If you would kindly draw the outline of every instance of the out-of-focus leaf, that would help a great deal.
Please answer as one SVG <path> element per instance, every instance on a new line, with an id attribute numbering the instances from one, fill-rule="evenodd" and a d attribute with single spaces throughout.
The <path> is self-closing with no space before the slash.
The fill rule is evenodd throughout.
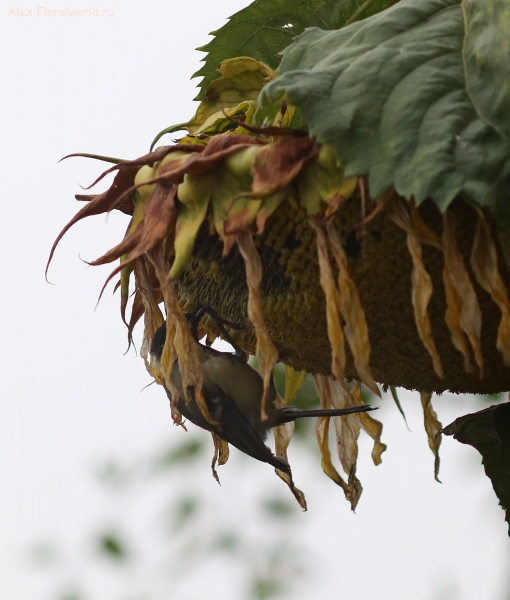
<path id="1" fill-rule="evenodd" d="M 309 28 L 285 50 L 278 77 L 263 89 L 262 94 L 273 98 L 285 93 L 289 103 L 297 106 L 312 135 L 317 135 L 319 142 L 332 142 L 349 175 L 369 175 L 371 193 L 375 198 L 392 186 L 405 198 L 413 197 L 419 202 L 430 196 L 443 211 L 461 190 L 480 204 L 489 206 L 505 225 L 510 225 L 510 143 L 507 113 L 510 102 L 510 89 L 507 85 L 509 66 L 507 57 L 510 32 L 506 1 L 486 2 L 475 0 L 403 0 L 384 12 L 336 31 L 322 31 L 316 28 Z"/>
<path id="2" fill-rule="evenodd" d="M 444 435 L 451 435 L 462 443 L 471 445 L 481 453 L 486 474 L 491 479 L 494 490 L 500 501 L 502 507 L 506 513 L 506 520 L 510 525 L 510 404 L 505 403 L 500 405 L 495 405 L 476 413 L 462 416 L 443 429 Z"/>
<path id="3" fill-rule="evenodd" d="M 484 216 L 480 215 L 471 254 L 471 266 L 478 282 L 486 292 L 488 292 L 501 311 L 501 319 L 497 336 L 497 347 L 501 353 L 506 367 L 510 366 L 510 306 L 507 291 L 498 269 L 498 257 L 492 234 L 488 223 Z"/>
<path id="4" fill-rule="evenodd" d="M 105 533 L 100 536 L 98 540 L 98 547 L 100 552 L 107 557 L 118 562 L 125 561 L 128 557 L 128 553 L 127 548 L 123 540 L 117 534 L 111 533 Z"/>
<path id="5" fill-rule="evenodd" d="M 177 531 L 190 522 L 195 516 L 200 507 L 201 502 L 199 498 L 195 496 L 190 496 L 188 497 L 179 498 L 177 502 L 172 507 L 171 514 L 174 531 Z"/>
<path id="6" fill-rule="evenodd" d="M 440 483 L 441 483 L 438 477 L 440 465 L 439 449 L 441 442 L 441 436 L 442 426 L 437 417 L 437 413 L 433 409 L 431 401 L 432 397 L 432 393 L 426 392 L 420 392 L 420 396 L 424 414 L 424 424 L 428 439 L 429 446 L 433 453 L 435 458 L 434 465 L 434 478 Z"/>
<path id="7" fill-rule="evenodd" d="M 252 4 L 231 16 L 228 23 L 217 31 L 212 32 L 213 40 L 198 50 L 208 53 L 203 66 L 193 77 L 204 77 L 200 84 L 201 90 L 196 100 L 203 100 L 210 82 L 217 77 L 217 66 L 225 60 L 237 57 L 251 57 L 265 63 L 274 69 L 278 66 L 280 58 L 279 53 L 290 44 L 294 36 L 302 32 L 306 27 L 317 26 L 327 29 L 335 29 L 343 26 L 350 20 L 361 19 L 375 13 L 392 4 L 392 0 L 377 0 L 359 5 L 358 0 L 340 0 L 333 3 L 329 0 L 307 0 L 307 2 L 283 0 L 256 0 Z"/>
<path id="8" fill-rule="evenodd" d="M 167 452 L 156 458 L 153 462 L 153 468 L 158 471 L 168 469 L 180 464 L 188 464 L 203 453 L 204 447 L 203 441 L 199 439 L 194 439 L 180 444 L 177 446 L 172 448 Z"/>
<path id="9" fill-rule="evenodd" d="M 295 505 L 285 501 L 279 498 L 275 497 L 275 498 L 266 500 L 262 502 L 262 507 L 266 513 L 270 516 L 280 519 L 281 518 L 288 518 L 295 514 Z"/>

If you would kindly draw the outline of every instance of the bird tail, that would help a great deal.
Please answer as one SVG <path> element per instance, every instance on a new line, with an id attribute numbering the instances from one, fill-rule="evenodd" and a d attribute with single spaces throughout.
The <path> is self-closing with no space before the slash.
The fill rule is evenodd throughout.
<path id="1" fill-rule="evenodd" d="M 279 425 L 286 423 L 291 422 L 298 418 L 307 417 L 326 417 L 341 416 L 356 413 L 377 410 L 378 407 L 373 407 L 369 405 L 364 405 L 360 406 L 354 406 L 346 408 L 320 409 L 300 409 L 296 407 L 286 407 L 280 410 L 278 416 Z"/>

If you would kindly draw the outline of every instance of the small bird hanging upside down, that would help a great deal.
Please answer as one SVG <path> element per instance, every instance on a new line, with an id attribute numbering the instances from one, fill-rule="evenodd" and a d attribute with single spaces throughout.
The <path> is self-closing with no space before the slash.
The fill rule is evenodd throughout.
<path id="1" fill-rule="evenodd" d="M 179 392 L 177 408 L 184 417 L 196 425 L 208 431 L 213 432 L 246 454 L 260 461 L 268 463 L 277 469 L 290 473 L 290 465 L 283 459 L 274 455 L 264 442 L 270 429 L 302 417 L 326 417 L 339 416 L 377 409 L 368 405 L 337 409 L 315 409 L 305 410 L 290 406 L 278 408 L 274 405 L 276 390 L 272 381 L 267 398 L 267 420 L 261 421 L 261 401 L 263 394 L 263 380 L 257 371 L 247 364 L 244 353 L 225 330 L 224 325 L 236 328 L 233 324 L 221 319 L 212 309 L 203 307 L 187 315 L 189 325 L 198 346 L 199 356 L 203 378 L 203 396 L 211 416 L 218 424 L 212 425 L 202 414 L 192 394 L 189 403 L 186 402 L 182 386 L 182 381 L 177 360 L 172 368 L 172 379 Z M 197 332 L 199 320 L 206 312 L 212 317 L 224 337 L 236 350 L 236 354 L 221 352 L 198 342 Z M 156 366 L 160 365 L 166 334 L 166 323 L 155 332 L 150 348 L 151 360 Z M 171 394 L 166 390 L 169 399 Z"/>

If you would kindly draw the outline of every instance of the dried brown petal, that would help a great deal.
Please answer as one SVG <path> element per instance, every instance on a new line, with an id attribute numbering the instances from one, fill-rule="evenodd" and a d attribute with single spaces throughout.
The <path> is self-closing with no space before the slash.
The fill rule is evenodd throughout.
<path id="1" fill-rule="evenodd" d="M 361 423 L 359 413 L 349 415 L 334 417 L 332 419 L 336 430 L 337 444 L 337 452 L 344 471 L 348 476 L 349 491 L 347 498 L 351 504 L 351 508 L 354 512 L 356 508 L 363 489 L 360 482 L 356 476 L 356 472 L 358 452 L 358 440 L 361 427 Z M 345 408 L 356 405 L 356 402 L 353 395 L 343 380 L 341 381 L 333 381 L 331 384 L 332 393 L 331 397 L 332 403 L 335 408 Z M 358 382 L 355 386 L 359 386 Z"/>
<path id="2" fill-rule="evenodd" d="M 307 137 L 296 137 L 287 136 L 279 138 L 273 143 L 265 147 L 258 153 L 253 166 L 253 172 L 252 197 L 262 198 L 272 195 L 282 190 L 292 182 L 306 163 L 318 154 L 320 147 L 316 145 L 315 140 Z"/>
<path id="3" fill-rule="evenodd" d="M 216 481 L 220 484 L 220 481 L 216 469 L 216 464 L 222 466 L 227 463 L 229 456 L 229 447 L 228 442 L 218 435 L 214 433 L 211 433 L 214 445 L 214 452 L 213 459 L 211 464 L 212 474 Z"/>
<path id="4" fill-rule="evenodd" d="M 316 233 L 317 237 L 317 242 L 318 258 L 320 273 L 320 281 L 326 300 L 326 311 L 328 335 L 332 351 L 332 361 L 331 370 L 334 375 L 339 381 L 343 380 L 346 358 L 344 336 L 340 320 L 340 300 L 328 254 L 328 247 L 326 235 L 314 217 L 310 217 L 310 222 Z"/>
<path id="5" fill-rule="evenodd" d="M 332 222 L 327 225 L 327 234 L 332 252 L 339 270 L 338 283 L 340 307 L 345 323 L 345 334 L 352 352 L 356 368 L 362 382 L 375 394 L 381 396 L 369 366 L 370 356 L 370 346 L 368 328 L 356 285 L 349 274 L 347 258 L 337 232 Z"/>
<path id="6" fill-rule="evenodd" d="M 407 234 L 407 244 L 413 262 L 412 279 L 412 301 L 417 329 L 422 342 L 432 358 L 434 369 L 438 377 L 443 378 L 443 371 L 440 358 L 433 338 L 430 320 L 427 309 L 433 291 L 431 279 L 425 268 L 422 258 L 422 247 L 417 233 L 412 224 L 410 215 L 404 201 L 399 199 L 392 201 L 387 210 L 389 215 L 396 225 L 405 230 Z"/>
<path id="7" fill-rule="evenodd" d="M 318 417 L 316 421 L 316 434 L 319 447 L 321 454 L 321 465 L 324 472 L 329 478 L 342 488 L 347 498 L 349 491 L 349 487 L 332 464 L 331 455 L 329 447 L 329 431 L 330 417 Z M 321 401 L 321 408 L 331 408 L 332 404 L 330 399 L 331 393 L 329 385 L 331 379 L 321 375 L 315 375 L 314 378 L 317 392 Z"/>
<path id="8" fill-rule="evenodd" d="M 287 423 L 273 429 L 273 433 L 275 438 L 275 454 L 288 462 L 287 450 L 295 428 L 294 422 Z M 276 474 L 286 483 L 303 510 L 307 510 L 307 505 L 304 493 L 294 485 L 292 473 L 288 473 L 278 469 L 275 469 Z M 275 405 L 279 408 L 286 406 L 278 394 L 275 403 Z"/>
<path id="9" fill-rule="evenodd" d="M 382 461 L 381 455 L 387 449 L 387 445 L 381 442 L 381 438 L 383 427 L 382 423 L 375 419 L 367 412 L 363 412 L 359 414 L 362 429 L 374 440 L 374 446 L 371 454 L 373 462 L 377 467 Z M 361 394 L 361 389 L 359 385 L 355 385 L 352 391 L 352 394 L 356 405 L 363 406 L 363 400 Z"/>
<path id="10" fill-rule="evenodd" d="M 262 264 L 254 244 L 252 234 L 246 230 L 237 235 L 238 246 L 245 262 L 246 274 L 246 279 L 248 287 L 248 316 L 255 329 L 257 341 L 256 346 L 256 356 L 261 369 L 264 382 L 264 392 L 261 404 L 261 420 L 267 420 L 266 405 L 267 397 L 275 364 L 278 358 L 278 353 L 268 333 L 263 317 L 259 286 L 262 279 Z"/>
<path id="11" fill-rule="evenodd" d="M 498 261 L 497 252 L 487 220 L 481 214 L 479 219 L 471 254 L 471 266 L 477 280 L 483 289 L 489 293 L 500 309 L 502 314 L 497 337 L 497 348 L 502 353 L 505 366 L 510 366 L 510 308 L 507 291 L 498 270 Z"/>
<path id="12" fill-rule="evenodd" d="M 438 477 L 440 465 L 439 448 L 441 443 L 442 437 L 441 435 L 442 425 L 437 418 L 437 414 L 434 410 L 431 403 L 432 393 L 426 392 L 419 392 L 424 413 L 424 422 L 426 433 L 427 433 L 429 446 L 435 456 L 434 469 L 434 476 L 437 482 L 441 483 Z"/>
<path id="13" fill-rule="evenodd" d="M 483 359 L 480 345 L 482 321 L 482 316 L 477 297 L 461 255 L 457 247 L 455 234 L 456 228 L 455 217 L 449 209 L 443 216 L 443 247 L 445 262 L 443 277 L 445 284 L 448 308 L 446 318 L 450 328 L 454 345 L 461 351 L 465 359 L 464 365 L 467 372 L 477 372 L 471 365 L 470 354 L 466 348 L 464 337 L 458 330 L 459 326 L 467 337 L 472 349 L 478 369 L 479 378 L 483 378 Z"/>

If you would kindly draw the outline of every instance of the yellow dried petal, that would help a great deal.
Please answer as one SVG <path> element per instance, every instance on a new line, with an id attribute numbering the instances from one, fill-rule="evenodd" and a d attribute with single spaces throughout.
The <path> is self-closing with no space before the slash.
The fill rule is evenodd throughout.
<path id="1" fill-rule="evenodd" d="M 286 382 L 284 402 L 285 405 L 290 405 L 301 387 L 305 378 L 307 374 L 306 371 L 297 371 L 290 366 L 285 364 Z"/>
<path id="2" fill-rule="evenodd" d="M 419 392 L 424 413 L 424 422 L 426 433 L 427 433 L 429 446 L 433 453 L 435 458 L 434 467 L 434 478 L 440 483 L 438 476 L 440 465 L 439 449 L 442 439 L 441 435 L 442 425 L 439 421 L 431 403 L 432 393 L 426 392 Z"/>
<path id="3" fill-rule="evenodd" d="M 320 273 L 320 281 L 326 300 L 326 311 L 328 335 L 332 352 L 332 361 L 331 370 L 338 381 L 343 380 L 346 358 L 344 336 L 340 320 L 340 300 L 328 254 L 328 248 L 326 235 L 320 226 L 316 225 L 314 220 L 310 218 L 310 222 L 316 233 L 317 237 L 317 244 L 318 258 Z"/>
<path id="4" fill-rule="evenodd" d="M 462 257 L 457 247 L 455 234 L 456 228 L 455 217 L 450 210 L 444 214 L 443 221 L 444 225 L 443 232 L 443 247 L 445 262 L 445 268 L 443 273 L 450 315 L 447 314 L 447 323 L 449 317 L 454 323 L 454 328 L 458 324 L 467 337 L 473 352 L 478 369 L 479 377 L 483 379 L 483 359 L 480 345 L 482 321 L 482 316 L 477 297 Z M 467 367 L 466 362 L 471 368 L 471 363 L 468 352 L 459 348 L 465 357 L 465 365 L 466 371 L 471 372 Z M 454 337 L 451 326 L 453 343 L 457 346 L 456 341 L 463 347 L 463 336 Z M 460 311 L 458 321 L 455 313 Z"/>
<path id="5" fill-rule="evenodd" d="M 434 369 L 438 377 L 443 378 L 443 371 L 440 358 L 433 338 L 430 320 L 427 309 L 432 295 L 433 288 L 430 276 L 426 270 L 422 258 L 422 247 L 417 233 L 413 227 L 409 213 L 403 201 L 397 200 L 392 202 L 388 208 L 388 214 L 395 224 L 406 231 L 408 249 L 413 262 L 412 279 L 412 301 L 417 329 L 422 342 L 432 358 Z"/>
<path id="6" fill-rule="evenodd" d="M 251 232 L 243 231 L 238 234 L 237 239 L 238 246 L 245 263 L 246 275 L 248 290 L 248 303 L 247 310 L 249 318 L 254 327 L 257 339 L 256 346 L 256 356 L 261 369 L 264 382 L 264 392 L 261 404 L 261 420 L 267 420 L 266 403 L 274 367 L 278 358 L 277 350 L 271 340 L 263 318 L 259 286 L 262 279 L 262 264 L 254 244 Z"/>
<path id="7" fill-rule="evenodd" d="M 341 417 L 332 417 L 336 431 L 338 455 L 343 468 L 348 476 L 348 483 L 344 481 L 332 465 L 328 444 L 328 435 L 329 418 L 318 418 L 316 432 L 322 457 L 322 466 L 325 473 L 344 490 L 345 497 L 351 503 L 351 509 L 355 510 L 362 492 L 362 486 L 356 475 L 356 465 L 358 453 L 357 439 L 359 435 L 360 425 L 359 414 L 354 414 Z M 322 408 L 342 408 L 354 405 L 355 401 L 349 389 L 343 381 L 337 381 L 325 376 L 315 375 L 315 379 L 317 392 L 320 398 Z"/>
<path id="8" fill-rule="evenodd" d="M 327 233 L 333 255 L 339 269 L 338 282 L 340 305 L 341 312 L 345 321 L 345 334 L 353 355 L 356 368 L 362 382 L 375 394 L 381 396 L 369 366 L 371 348 L 369 340 L 368 328 L 356 285 L 349 274 L 347 258 L 337 232 L 332 222 L 327 225 Z"/>
<path id="9" fill-rule="evenodd" d="M 496 249 L 488 223 L 484 217 L 480 215 L 471 254 L 471 266 L 477 280 L 484 290 L 488 292 L 500 309 L 502 314 L 497 337 L 497 347 L 502 354 L 505 366 L 510 366 L 510 308 L 507 291 L 498 270 L 498 259 Z"/>
<path id="10" fill-rule="evenodd" d="M 383 427 L 382 423 L 374 418 L 367 412 L 363 412 L 359 414 L 362 429 L 374 440 L 374 446 L 371 454 L 373 462 L 377 467 L 382 461 L 381 455 L 387 448 L 386 444 L 381 442 L 381 438 Z M 352 391 L 352 394 L 356 405 L 362 406 L 363 402 L 361 394 L 361 389 L 359 385 L 355 385 Z"/>

